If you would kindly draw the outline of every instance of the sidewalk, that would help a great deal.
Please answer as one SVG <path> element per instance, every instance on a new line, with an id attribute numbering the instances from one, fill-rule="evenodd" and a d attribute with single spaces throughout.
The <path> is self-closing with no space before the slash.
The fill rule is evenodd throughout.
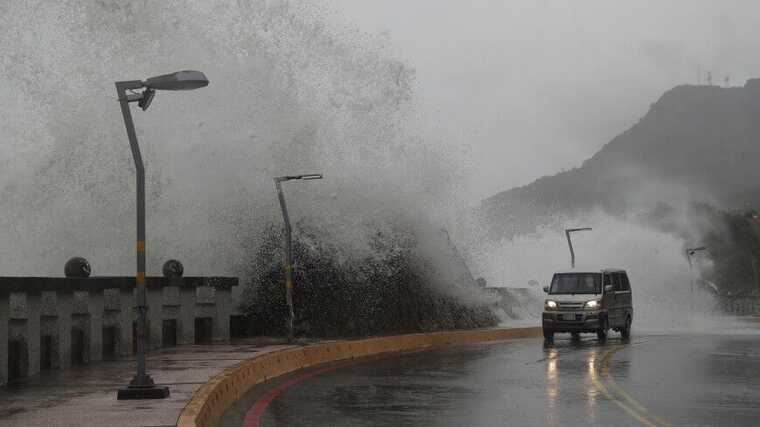
<path id="1" fill-rule="evenodd" d="M 49 371 L 5 388 L 0 388 L 0 426 L 106 426 L 110 427 L 131 426 L 162 427 L 175 426 L 179 413 L 198 388 L 223 369 L 260 354 L 289 347 L 281 341 L 258 339 L 225 344 L 203 346 L 197 345 L 187 345 L 153 351 L 148 356 L 148 371 L 156 383 L 169 386 L 170 398 L 158 400 L 116 400 L 116 390 L 128 383 L 136 371 L 134 358 L 100 362 L 64 370 Z"/>

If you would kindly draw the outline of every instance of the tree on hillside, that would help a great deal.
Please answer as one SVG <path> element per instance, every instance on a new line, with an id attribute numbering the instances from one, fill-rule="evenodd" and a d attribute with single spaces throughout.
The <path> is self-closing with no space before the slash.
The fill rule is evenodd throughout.
<path id="1" fill-rule="evenodd" d="M 707 279 L 717 284 L 721 292 L 727 294 L 745 293 L 757 290 L 758 284 L 756 274 L 757 262 L 760 258 L 760 227 L 755 210 L 733 211 L 711 210 L 710 215 L 714 226 L 712 230 L 706 233 L 703 240 L 709 251 L 709 256 L 713 262 L 713 268 L 707 275 Z"/>

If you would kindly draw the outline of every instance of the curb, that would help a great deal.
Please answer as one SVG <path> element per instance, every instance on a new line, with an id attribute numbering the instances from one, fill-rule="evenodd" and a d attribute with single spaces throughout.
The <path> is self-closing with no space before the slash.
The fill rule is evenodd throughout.
<path id="1" fill-rule="evenodd" d="M 420 333 L 345 341 L 338 341 L 284 349 L 254 357 L 224 370 L 198 389 L 179 415 L 177 423 L 178 427 L 205 427 L 216 426 L 225 412 L 250 389 L 257 384 L 287 373 L 300 369 L 324 363 L 392 352 L 405 351 L 433 347 L 522 338 L 541 337 L 541 327 L 524 327 L 444 332 Z"/>

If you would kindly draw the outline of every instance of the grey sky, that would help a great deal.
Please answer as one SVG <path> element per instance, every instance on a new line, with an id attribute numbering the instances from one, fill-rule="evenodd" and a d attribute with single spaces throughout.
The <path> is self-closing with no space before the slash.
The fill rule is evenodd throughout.
<path id="1" fill-rule="evenodd" d="M 661 93 L 675 85 L 696 82 L 698 67 L 712 71 L 714 84 L 723 84 L 724 76 L 730 75 L 732 85 L 741 85 L 749 77 L 760 76 L 760 37 L 760 1 L 537 1 L 386 0 L 380 1 L 331 0 L 330 6 L 339 18 L 369 33 L 385 36 L 393 52 L 416 69 L 418 99 L 432 132 L 453 142 L 460 141 L 468 150 L 466 172 L 473 203 L 498 191 L 527 183 L 538 177 L 576 166 L 614 136 L 632 125 Z"/>

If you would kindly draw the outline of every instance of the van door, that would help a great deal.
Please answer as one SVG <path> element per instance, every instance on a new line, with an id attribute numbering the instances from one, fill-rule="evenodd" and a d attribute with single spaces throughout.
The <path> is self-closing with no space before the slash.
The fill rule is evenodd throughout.
<path id="1" fill-rule="evenodd" d="M 609 319 L 610 327 L 619 327 L 623 322 L 621 301 L 622 303 L 622 297 L 621 293 L 622 289 L 622 278 L 620 273 L 612 273 L 611 277 L 613 288 L 613 295 L 609 310 Z"/>
<path id="2" fill-rule="evenodd" d="M 612 325 L 611 324 L 613 320 L 615 304 L 615 300 L 614 283 L 612 278 L 612 274 L 608 273 L 603 273 L 603 289 L 612 284 L 613 288 L 610 292 L 604 291 L 603 298 L 603 307 L 605 307 L 607 311 L 607 316 L 608 324 Z"/>
<path id="3" fill-rule="evenodd" d="M 629 280 L 626 273 L 621 273 L 621 290 L 617 294 L 618 303 L 620 306 L 620 317 L 621 325 L 625 326 L 626 317 L 630 315 L 632 319 L 632 293 Z"/>

